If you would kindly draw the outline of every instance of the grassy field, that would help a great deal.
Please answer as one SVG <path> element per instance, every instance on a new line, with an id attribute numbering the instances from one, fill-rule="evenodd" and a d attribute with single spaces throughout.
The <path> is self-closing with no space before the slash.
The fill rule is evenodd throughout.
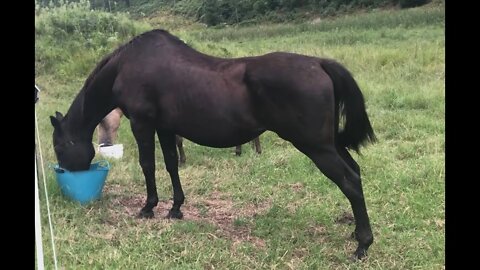
<path id="1" fill-rule="evenodd" d="M 362 156 L 354 155 L 362 170 L 365 197 L 375 238 L 367 259 L 359 263 L 348 260 L 357 244 L 348 237 L 355 227 L 347 222 L 351 212 L 348 201 L 334 184 L 318 171 L 309 159 L 275 134 L 267 131 L 261 138 L 263 153 L 258 156 L 247 144 L 241 157 L 234 156 L 234 149 L 216 149 L 185 142 L 187 162 L 179 171 L 185 193 L 184 220 L 174 221 L 163 218 L 171 204 L 171 184 L 157 142 L 157 185 L 161 201 L 152 220 L 140 220 L 135 218 L 146 196 L 144 179 L 138 161 L 138 153 L 127 119 L 122 119 L 118 141 L 125 147 L 123 160 L 110 160 L 112 166 L 101 200 L 84 207 L 64 199 L 47 164 L 56 163 L 51 142 L 52 129 L 48 117 L 57 110 L 65 113 L 86 77 L 77 77 L 63 80 L 57 75 L 42 74 L 35 79 L 43 90 L 36 106 L 41 142 L 46 168 L 47 187 L 55 232 L 55 243 L 59 266 L 65 269 L 445 269 L 445 190 L 444 186 L 445 132 L 445 48 L 443 7 L 429 7 L 398 11 L 384 11 L 298 25 L 273 25 L 242 28 L 207 29 L 197 27 L 171 31 L 203 53 L 226 57 L 257 55 L 273 51 L 286 51 L 337 59 L 351 70 L 364 93 L 368 112 L 379 142 L 363 149 Z M 46 269 L 53 269 L 53 264 L 44 193 L 41 185 L 41 203 Z"/>

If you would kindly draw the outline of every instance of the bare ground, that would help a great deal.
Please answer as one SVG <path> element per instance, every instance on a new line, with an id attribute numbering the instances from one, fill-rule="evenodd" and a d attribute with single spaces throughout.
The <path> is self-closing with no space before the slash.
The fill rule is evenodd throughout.
<path id="1" fill-rule="evenodd" d="M 257 205 L 250 204 L 242 207 L 236 206 L 230 196 L 226 194 L 214 190 L 208 197 L 202 198 L 191 198 L 183 205 L 181 209 L 184 215 L 183 219 L 187 220 L 205 222 L 212 224 L 218 229 L 215 234 L 210 237 L 223 237 L 232 240 L 234 248 L 238 244 L 244 242 L 248 242 L 259 248 L 265 248 L 265 241 L 258 237 L 252 235 L 252 228 L 247 224 L 235 225 L 235 220 L 240 219 L 250 219 L 256 215 L 265 213 L 271 206 L 271 202 L 267 201 Z M 110 221 L 106 221 L 111 225 L 117 224 L 127 217 L 135 217 L 144 204 L 145 195 L 141 195 L 125 196 L 126 193 L 121 186 L 115 185 L 105 186 L 104 193 L 112 197 L 109 203 L 114 207 L 109 207 L 109 211 Z M 165 217 L 172 205 L 172 200 L 161 200 L 154 210 L 155 216 L 153 219 L 157 221 L 163 220 L 171 222 Z"/>

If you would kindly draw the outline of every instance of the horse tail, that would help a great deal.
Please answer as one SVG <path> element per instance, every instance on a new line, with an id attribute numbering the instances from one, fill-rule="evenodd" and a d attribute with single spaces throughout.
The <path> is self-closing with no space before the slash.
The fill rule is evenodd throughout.
<path id="1" fill-rule="evenodd" d="M 333 60 L 322 60 L 321 65 L 332 80 L 334 88 L 335 106 L 335 131 L 337 145 L 355 150 L 359 154 L 359 147 L 369 142 L 373 143 L 377 140 L 366 111 L 363 95 L 356 82 L 349 71 L 339 63 Z M 342 131 L 339 131 L 340 119 L 344 119 L 344 127 Z"/>

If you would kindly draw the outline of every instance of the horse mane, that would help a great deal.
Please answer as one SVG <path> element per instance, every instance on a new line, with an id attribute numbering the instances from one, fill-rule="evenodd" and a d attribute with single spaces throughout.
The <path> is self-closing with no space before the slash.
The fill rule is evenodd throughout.
<path id="1" fill-rule="evenodd" d="M 150 37 L 153 35 L 159 34 L 165 37 L 170 41 L 178 45 L 182 45 L 188 48 L 191 48 L 187 44 L 177 37 L 171 34 L 167 31 L 162 29 L 155 29 L 148 31 L 134 37 L 129 41 L 121 45 L 111 53 L 105 56 L 97 65 L 87 78 L 84 85 L 84 88 L 88 88 L 91 83 L 100 70 L 109 62 L 109 60 L 125 51 L 125 49 L 131 47 L 141 41 L 147 39 L 145 38 Z"/>

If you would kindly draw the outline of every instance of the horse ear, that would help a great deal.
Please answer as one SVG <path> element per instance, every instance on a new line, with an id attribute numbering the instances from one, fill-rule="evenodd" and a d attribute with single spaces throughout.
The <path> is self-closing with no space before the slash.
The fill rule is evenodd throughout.
<path id="1" fill-rule="evenodd" d="M 60 112 L 56 111 L 55 114 L 56 118 L 60 121 L 62 121 L 64 116 Z"/>
<path id="2" fill-rule="evenodd" d="M 50 115 L 50 120 L 53 127 L 57 129 L 58 128 L 60 128 L 60 122 L 58 118 L 51 116 Z"/>

